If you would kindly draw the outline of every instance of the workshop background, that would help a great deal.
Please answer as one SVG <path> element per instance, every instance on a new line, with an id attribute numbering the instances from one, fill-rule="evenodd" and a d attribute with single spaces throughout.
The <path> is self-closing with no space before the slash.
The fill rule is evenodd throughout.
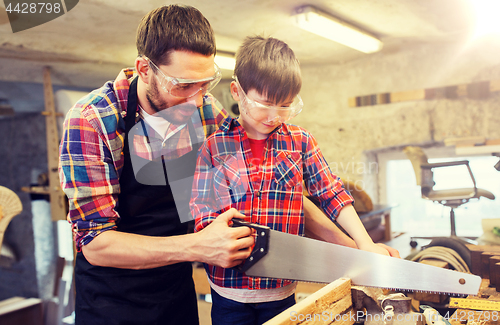
<path id="1" fill-rule="evenodd" d="M 375 205 L 390 207 L 391 237 L 403 234 L 422 234 L 430 228 L 444 236 L 449 236 L 449 211 L 436 203 L 437 208 L 422 208 L 423 200 L 409 161 L 402 150 L 409 145 L 422 147 L 431 159 L 462 159 L 470 156 L 456 153 L 455 141 L 473 139 L 479 144 L 499 144 L 500 134 L 500 23 L 496 15 L 500 8 L 498 1 L 474 0 L 276 0 L 229 1 L 183 0 L 184 4 L 195 6 L 206 16 L 215 31 L 219 56 L 232 56 L 246 36 L 255 34 L 275 37 L 288 43 L 300 60 L 303 79 L 302 97 L 305 105 L 302 113 L 289 122 L 307 129 L 315 136 L 331 169 L 343 179 L 359 187 Z M 44 174 L 48 171 L 44 90 L 44 67 L 50 67 L 50 76 L 58 113 L 67 111 L 71 102 L 83 94 L 115 78 L 122 68 L 133 66 L 136 55 L 135 32 L 141 17 L 152 9 L 170 2 L 155 0 L 139 1 L 84 0 L 60 17 L 39 26 L 13 33 L 5 7 L 0 4 L 0 185 L 12 190 L 21 199 L 23 211 L 11 221 L 6 230 L 0 263 L 0 300 L 16 297 L 51 299 L 57 280 L 57 228 L 51 220 L 47 195 L 30 192 L 20 188 L 47 184 Z M 301 29 L 290 18 L 298 9 L 307 5 L 337 18 L 379 39 L 384 45 L 378 52 L 364 53 Z M 492 167 L 499 160 L 488 152 L 470 158 L 477 159 L 477 168 L 471 162 L 478 186 L 498 195 L 496 200 L 483 199 L 457 209 L 457 229 L 467 235 L 478 237 L 482 235 L 481 220 L 500 218 L 500 172 Z M 222 83 L 212 92 L 229 111 L 233 105 L 229 92 L 232 71 L 224 68 Z M 391 194 L 402 190 L 393 186 L 407 187 L 414 197 L 401 199 Z M 386 166 L 397 161 L 406 161 L 400 174 Z M 440 221 L 417 228 L 420 219 Z"/>

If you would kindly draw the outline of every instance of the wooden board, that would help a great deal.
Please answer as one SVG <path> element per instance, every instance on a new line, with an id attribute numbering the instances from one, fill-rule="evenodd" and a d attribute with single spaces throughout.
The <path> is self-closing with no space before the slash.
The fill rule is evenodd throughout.
<path id="1" fill-rule="evenodd" d="M 375 94 L 352 97 L 348 99 L 348 103 L 349 107 L 359 107 L 385 104 L 408 101 L 425 100 L 448 99 L 468 98 L 473 99 L 483 99 L 488 98 L 491 93 L 500 91 L 500 80 L 494 80 L 490 81 L 484 81 L 467 84 L 454 85 L 448 86 L 422 89 L 396 92 Z"/>
<path id="2" fill-rule="evenodd" d="M 324 324 L 352 325 L 354 322 L 354 318 L 352 314 L 351 280 L 346 278 L 341 278 L 324 287 L 265 323 L 265 325 L 279 325 L 300 324 L 302 325 L 319 323 Z"/>

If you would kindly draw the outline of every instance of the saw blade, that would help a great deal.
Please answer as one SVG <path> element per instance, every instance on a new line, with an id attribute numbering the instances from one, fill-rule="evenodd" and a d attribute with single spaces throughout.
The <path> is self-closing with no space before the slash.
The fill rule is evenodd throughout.
<path id="1" fill-rule="evenodd" d="M 245 272 L 249 276 L 267 277 L 312 282 L 329 283 L 343 277 L 351 278 L 353 285 L 359 285 L 399 290 L 471 295 L 477 295 L 482 279 L 476 275 L 468 274 L 411 261 L 391 257 L 294 235 L 272 230 L 269 236 L 268 253 Z"/>

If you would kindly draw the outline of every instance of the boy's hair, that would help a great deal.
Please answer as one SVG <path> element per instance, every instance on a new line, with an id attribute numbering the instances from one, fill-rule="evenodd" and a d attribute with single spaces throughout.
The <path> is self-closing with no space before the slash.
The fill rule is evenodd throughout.
<path id="1" fill-rule="evenodd" d="M 183 50 L 202 54 L 208 56 L 216 53 L 216 49 L 214 33 L 208 21 L 199 10 L 191 6 L 179 5 L 168 5 L 153 10 L 144 16 L 138 27 L 136 37 L 136 44 L 139 56 L 146 56 L 158 65 L 162 64 L 169 65 L 169 54 L 175 50 Z"/>
<path id="2" fill-rule="evenodd" d="M 261 36 L 246 37 L 237 53 L 234 74 L 237 78 L 241 86 L 246 93 L 253 88 L 260 94 L 267 97 L 271 101 L 275 103 L 280 103 L 296 96 L 300 91 L 302 83 L 300 68 L 299 63 L 290 47 L 284 42 L 274 38 L 265 38 Z"/>

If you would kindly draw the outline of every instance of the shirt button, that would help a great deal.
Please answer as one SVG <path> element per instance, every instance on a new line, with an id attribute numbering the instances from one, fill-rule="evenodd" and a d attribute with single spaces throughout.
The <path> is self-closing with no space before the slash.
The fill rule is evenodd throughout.
<path id="1" fill-rule="evenodd" d="M 261 192 L 260 191 L 256 191 L 256 196 L 259 197 L 261 196 Z"/>
<path id="2" fill-rule="evenodd" d="M 292 157 L 291 154 L 288 154 L 287 157 L 289 159 L 293 158 Z"/>

